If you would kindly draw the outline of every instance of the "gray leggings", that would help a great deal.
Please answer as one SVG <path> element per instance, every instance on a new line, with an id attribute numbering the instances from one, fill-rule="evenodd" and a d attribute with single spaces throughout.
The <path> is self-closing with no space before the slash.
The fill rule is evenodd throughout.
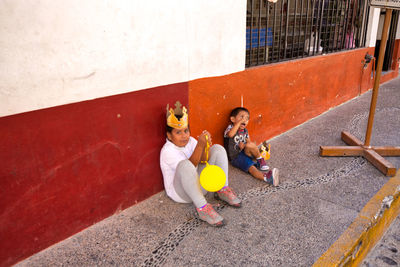
<path id="1" fill-rule="evenodd" d="M 194 166 L 190 160 L 182 160 L 177 166 L 173 183 L 176 192 L 182 199 L 188 203 L 193 202 L 197 209 L 198 208 L 204 206 L 207 202 L 204 196 L 207 192 L 200 186 L 199 177 L 201 171 L 205 168 L 206 164 L 199 164 L 197 168 Z M 227 155 L 225 149 L 221 145 L 215 144 L 210 149 L 210 154 L 209 158 L 208 163 L 212 165 L 216 165 L 222 168 L 225 173 L 227 178 L 226 181 L 225 186 L 229 185 L 228 184 L 228 162 Z"/>

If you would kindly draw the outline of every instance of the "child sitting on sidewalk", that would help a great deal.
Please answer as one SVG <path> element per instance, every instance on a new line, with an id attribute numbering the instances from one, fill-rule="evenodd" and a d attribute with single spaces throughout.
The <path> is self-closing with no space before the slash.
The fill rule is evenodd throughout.
<path id="1" fill-rule="evenodd" d="M 251 174 L 254 177 L 260 180 L 264 180 L 266 182 L 275 186 L 279 185 L 279 171 L 276 167 L 270 170 L 265 161 L 261 156 L 258 146 L 253 142 L 250 141 L 249 133 L 246 127 L 248 125 L 250 114 L 246 108 L 242 107 L 237 107 L 231 111 L 230 118 L 231 124 L 226 129 L 224 133 L 224 144 L 227 151 L 229 160 L 233 166 Z M 269 170 L 268 172 L 264 173 L 258 170 L 257 167 L 263 171 Z M 258 160 L 255 162 L 252 160 L 254 159 Z"/>
<path id="2" fill-rule="evenodd" d="M 223 219 L 206 200 L 204 195 L 208 192 L 200 187 L 199 176 L 206 164 L 200 163 L 206 161 L 205 148 L 208 140 L 210 146 L 208 163 L 212 165 L 216 165 L 222 168 L 227 177 L 225 185 L 222 189 L 215 193 L 215 197 L 220 199 L 235 207 L 241 207 L 241 202 L 228 185 L 228 161 L 226 152 L 224 148 L 218 144 L 211 146 L 211 135 L 205 130 L 198 136 L 198 140 L 190 136 L 190 131 L 188 127 L 188 117 L 186 107 L 180 108 L 181 104 L 177 101 L 175 110 L 167 106 L 167 111 L 166 142 L 161 150 L 160 157 L 160 164 L 163 176 L 164 184 L 167 195 L 173 200 L 180 203 L 193 203 L 195 206 L 201 220 L 203 220 L 214 226 L 223 226 Z"/>

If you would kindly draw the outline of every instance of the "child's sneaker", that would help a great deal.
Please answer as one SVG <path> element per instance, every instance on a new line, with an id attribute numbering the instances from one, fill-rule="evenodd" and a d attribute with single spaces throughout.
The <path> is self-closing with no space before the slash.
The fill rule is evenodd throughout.
<path id="1" fill-rule="evenodd" d="M 265 171 L 269 170 L 269 166 L 266 164 L 265 159 L 261 157 L 260 159 L 257 159 L 257 166 L 260 170 Z"/>
<path id="2" fill-rule="evenodd" d="M 222 200 L 226 202 L 230 205 L 234 207 L 240 207 L 241 205 L 241 201 L 232 190 L 230 187 L 227 186 L 222 189 L 214 194 L 214 196 L 217 200 L 218 199 Z"/>
<path id="3" fill-rule="evenodd" d="M 223 218 L 222 216 L 217 213 L 214 209 L 211 204 L 207 203 L 203 208 L 196 208 L 197 211 L 200 219 L 207 222 L 208 223 L 213 226 L 218 226 L 216 227 L 222 226 L 224 225 Z"/>
<path id="4" fill-rule="evenodd" d="M 279 182 L 279 170 L 277 168 L 273 168 L 273 169 L 267 172 L 268 173 L 263 173 L 264 177 L 264 181 L 271 185 L 278 186 Z"/>

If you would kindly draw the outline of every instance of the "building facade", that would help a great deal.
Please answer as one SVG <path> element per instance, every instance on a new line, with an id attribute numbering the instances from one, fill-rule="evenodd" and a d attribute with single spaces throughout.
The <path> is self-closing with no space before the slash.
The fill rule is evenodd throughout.
<path id="1" fill-rule="evenodd" d="M 33 1 L 3 0 L 0 6 L 0 267 L 13 264 L 77 232 L 164 189 L 159 164 L 159 152 L 165 140 L 165 108 L 178 100 L 188 107 L 192 135 L 196 136 L 204 129 L 208 129 L 213 136 L 214 143 L 222 143 L 222 132 L 228 122 L 228 114 L 233 107 L 244 105 L 250 110 L 252 139 L 261 141 L 273 137 L 371 89 L 373 64 L 365 64 L 365 54 L 374 54 L 379 22 L 380 10 L 372 8 L 362 18 L 368 18 L 362 44 L 325 53 L 316 46 L 317 53 L 311 56 L 286 57 L 275 62 L 264 61 L 256 66 L 246 63 L 254 46 L 246 43 L 246 31 L 251 36 L 247 22 L 249 6 L 244 0 L 221 1 L 163 0 L 144 1 L 46 0 Z M 399 41 L 395 39 L 390 70 L 382 81 L 396 77 L 398 73 Z M 302 38 L 297 53 L 305 51 L 306 38 Z M 268 27 L 264 27 L 264 53 L 268 40 Z"/>

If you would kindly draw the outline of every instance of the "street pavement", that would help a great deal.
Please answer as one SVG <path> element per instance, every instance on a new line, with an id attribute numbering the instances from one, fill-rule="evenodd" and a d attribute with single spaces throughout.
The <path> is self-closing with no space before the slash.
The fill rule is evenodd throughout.
<path id="1" fill-rule="evenodd" d="M 230 266 L 311 266 L 339 237 L 350 225 L 364 206 L 389 179 L 362 157 L 319 157 L 319 146 L 344 145 L 340 138 L 341 131 L 345 130 L 364 141 L 371 96 L 370 91 L 270 140 L 272 157 L 267 164 L 280 169 L 281 184 L 277 187 L 272 187 L 230 166 L 229 182 L 231 186 L 243 200 L 242 208 L 236 209 L 222 204 L 217 209 L 227 222 L 223 228 L 214 228 L 199 220 L 192 205 L 175 203 L 168 198 L 164 191 L 100 222 L 73 236 L 21 262 L 16 266 Z M 400 146 L 400 79 L 397 78 L 380 86 L 371 145 Z M 363 262 L 362 266 L 395 266 L 400 264 L 400 223 L 398 217 L 385 235 Z M 400 157 L 387 157 L 391 163 L 400 169 Z M 208 199 L 213 203 L 219 203 L 209 194 Z"/>

